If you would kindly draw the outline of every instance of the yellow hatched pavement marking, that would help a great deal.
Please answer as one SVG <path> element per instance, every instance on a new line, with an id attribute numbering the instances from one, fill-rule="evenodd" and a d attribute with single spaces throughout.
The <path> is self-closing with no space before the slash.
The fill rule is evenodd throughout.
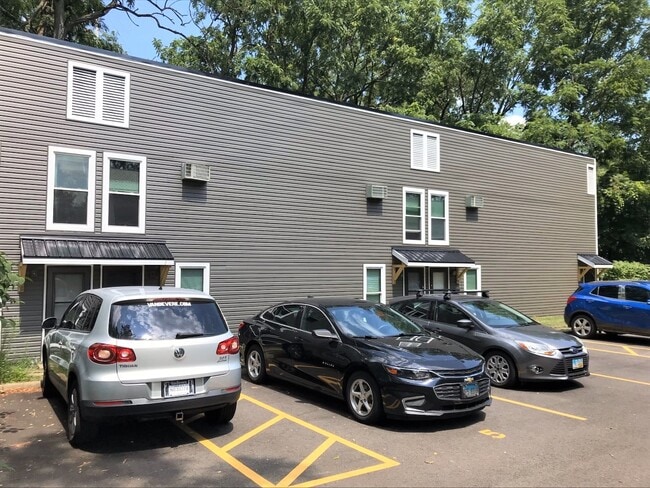
<path id="1" fill-rule="evenodd" d="M 611 376 L 595 373 L 591 373 L 591 376 L 594 376 L 603 378 L 616 380 L 620 381 L 633 383 L 648 386 L 650 386 L 650 382 L 646 382 L 642 381 L 629 379 L 618 377 Z"/>
<path id="2" fill-rule="evenodd" d="M 595 351 L 619 355 L 632 356 L 636 358 L 641 358 L 650 359 L 650 355 L 642 355 L 635 351 L 629 346 L 619 346 L 627 352 L 608 350 L 610 349 L 605 349 L 595 348 L 589 345 L 589 351 Z"/>
<path id="3" fill-rule="evenodd" d="M 622 348 L 630 354 L 635 356 L 639 356 L 639 354 L 630 347 L 628 346 L 621 346 Z"/>
<path id="4" fill-rule="evenodd" d="M 492 395 L 492 398 L 501 401 L 517 405 L 522 406 L 536 410 L 561 416 L 577 420 L 586 421 L 587 418 L 574 415 L 542 407 L 534 405 L 516 401 Z"/>
<path id="5" fill-rule="evenodd" d="M 185 424 L 179 424 L 180 428 L 206 448 L 218 456 L 260 487 L 313 487 L 397 466 L 399 462 L 363 447 L 264 403 L 242 393 L 239 399 L 248 401 L 277 415 L 273 418 L 223 447 L 218 446 L 193 430 Z M 319 434 L 327 439 L 306 457 L 288 474 L 276 485 L 257 473 L 228 453 L 228 451 L 284 419 L 288 420 Z M 302 474 L 324 453 L 337 442 L 377 460 L 378 464 L 325 477 L 294 485 L 290 485 Z"/>

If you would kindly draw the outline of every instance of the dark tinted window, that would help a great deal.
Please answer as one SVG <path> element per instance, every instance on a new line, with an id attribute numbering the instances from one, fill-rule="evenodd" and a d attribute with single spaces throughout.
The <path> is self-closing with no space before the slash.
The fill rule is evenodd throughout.
<path id="1" fill-rule="evenodd" d="M 403 314 L 413 318 L 426 319 L 429 317 L 429 311 L 431 307 L 431 300 L 409 300 L 399 305 L 397 308 L 398 311 Z"/>
<path id="2" fill-rule="evenodd" d="M 301 324 L 301 329 L 311 332 L 318 329 L 325 329 L 334 332 L 332 327 L 329 321 L 325 315 L 319 310 L 313 307 L 307 306 L 304 313 Z"/>
<path id="3" fill-rule="evenodd" d="M 262 318 L 279 324 L 299 328 L 299 319 L 302 306 L 294 304 L 290 304 L 286 305 L 281 305 L 268 310 L 262 314 Z"/>
<path id="4" fill-rule="evenodd" d="M 593 294 L 609 298 L 619 298 L 619 285 L 605 285 L 597 287 L 593 292 Z"/>
<path id="5" fill-rule="evenodd" d="M 367 336 L 378 337 L 397 336 L 401 334 L 420 334 L 425 333 L 422 328 L 391 308 L 381 305 L 363 305 L 334 306 L 327 307 L 327 312 L 332 316 L 343 333 L 350 336 L 361 337 Z"/>
<path id="6" fill-rule="evenodd" d="M 171 298 L 163 300 L 147 301 L 141 300 L 124 302 L 113 304 L 111 308 L 109 334 L 113 337 L 121 339 L 144 340 L 159 340 L 208 335 L 217 335 L 225 333 L 228 328 L 218 307 L 214 301 L 206 300 L 188 300 Z"/>
<path id="7" fill-rule="evenodd" d="M 468 319 L 467 315 L 458 308 L 450 303 L 444 302 L 438 302 L 437 311 L 437 321 L 453 325 L 457 325 L 458 320 L 464 319 Z"/>
<path id="8" fill-rule="evenodd" d="M 625 299 L 628 300 L 642 302 L 647 302 L 650 298 L 650 291 L 644 288 L 637 286 L 627 285 L 625 288 Z"/>

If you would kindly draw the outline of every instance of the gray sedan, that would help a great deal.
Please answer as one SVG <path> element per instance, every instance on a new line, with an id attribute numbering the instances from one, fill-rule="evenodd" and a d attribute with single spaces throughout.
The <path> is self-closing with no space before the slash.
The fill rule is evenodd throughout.
<path id="1" fill-rule="evenodd" d="M 483 296 L 447 292 L 443 294 L 420 294 L 392 299 L 390 306 L 426 328 L 464 344 L 485 357 L 487 365 L 487 371 L 494 386 L 511 387 L 522 381 L 545 380 L 567 380 L 589 375 L 589 354 L 583 343 L 575 337 L 542 325 L 506 304 Z"/>

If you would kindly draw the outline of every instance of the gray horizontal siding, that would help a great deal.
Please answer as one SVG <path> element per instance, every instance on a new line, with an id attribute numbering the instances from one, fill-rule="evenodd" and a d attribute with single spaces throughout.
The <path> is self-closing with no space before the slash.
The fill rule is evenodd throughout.
<path id="1" fill-rule="evenodd" d="M 86 236 L 116 237 L 120 234 L 101 234 L 102 156 L 107 150 L 147 157 L 147 193 L 146 238 L 165 240 L 178 262 L 210 262 L 212 292 L 222 305 L 231 326 L 267 305 L 286 297 L 312 295 L 362 295 L 363 263 L 386 264 L 389 296 L 393 294 L 390 247 L 402 244 L 402 188 L 406 186 L 450 192 L 450 243 L 482 265 L 483 287 L 530 314 L 559 314 L 576 282 L 576 252 L 596 251 L 594 196 L 586 195 L 586 164 L 594 162 L 589 158 L 332 104 L 110 56 L 0 34 L 0 186 L 1 248 L 15 260 L 19 259 L 18 235 L 45 233 L 47 146 L 53 145 L 97 151 L 95 232 Z M 67 59 L 131 73 L 130 127 L 126 129 L 66 120 Z M 441 173 L 410 170 L 410 131 L 414 127 L 441 135 Z M 213 180 L 202 186 L 183 184 L 179 175 L 183 161 L 210 164 Z M 367 183 L 388 185 L 388 199 L 370 206 L 364 197 Z M 469 220 L 464 204 L 466 193 L 483 194 L 486 204 Z M 43 304 L 29 312 L 28 321 L 40 324 Z M 174 271 L 169 272 L 168 283 L 173 283 Z"/>

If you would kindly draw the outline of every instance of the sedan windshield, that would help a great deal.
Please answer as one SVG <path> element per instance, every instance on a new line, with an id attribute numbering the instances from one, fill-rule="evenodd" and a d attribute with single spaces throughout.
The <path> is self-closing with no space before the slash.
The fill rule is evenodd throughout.
<path id="1" fill-rule="evenodd" d="M 380 305 L 349 305 L 345 306 L 329 306 L 327 310 L 343 333 L 353 337 L 388 337 L 393 336 L 427 334 L 423 329 L 402 315 L 387 307 Z"/>
<path id="2" fill-rule="evenodd" d="M 500 302 L 492 300 L 479 300 L 475 301 L 469 301 L 463 302 L 464 309 L 487 325 L 496 328 L 506 328 L 530 325 L 536 323 L 534 320 L 520 312 Z"/>

